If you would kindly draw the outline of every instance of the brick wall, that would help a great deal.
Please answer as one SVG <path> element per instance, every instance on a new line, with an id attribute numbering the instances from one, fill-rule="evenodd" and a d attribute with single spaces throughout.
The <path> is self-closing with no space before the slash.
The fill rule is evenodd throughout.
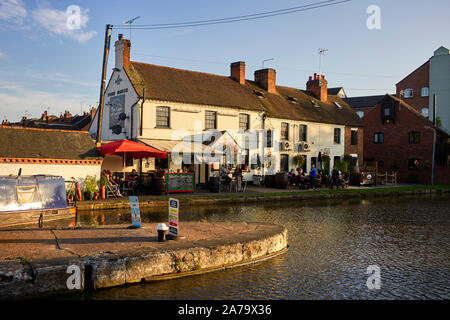
<path id="1" fill-rule="evenodd" d="M 424 126 L 429 124 L 427 120 L 405 106 L 398 107 L 398 102 L 395 102 L 395 122 L 385 123 L 383 124 L 381 120 L 381 107 L 382 103 L 379 104 L 362 118 L 364 125 L 364 160 L 384 161 L 384 165 L 378 168 L 379 172 L 386 172 L 398 171 L 398 182 L 406 182 L 409 176 L 415 175 L 421 183 L 430 183 L 432 154 L 433 131 L 429 129 L 425 129 Z M 429 162 L 429 167 L 422 167 L 417 170 L 412 170 L 408 169 L 408 161 L 413 158 L 419 159 L 419 163 Z M 415 131 L 420 133 L 420 144 L 409 144 L 409 131 Z M 378 132 L 384 133 L 384 144 L 374 144 L 374 134 Z M 393 169 L 394 164 L 398 165 L 398 169 Z"/>
<path id="2" fill-rule="evenodd" d="M 363 163 L 364 138 L 364 129 L 361 127 L 348 127 L 349 126 L 345 127 L 345 140 L 344 153 L 347 154 L 357 154 L 358 156 L 358 163 L 360 167 Z M 357 128 L 358 134 L 358 141 L 357 145 L 351 145 L 351 129 L 353 128 L 353 129 Z"/>
<path id="3" fill-rule="evenodd" d="M 396 85 L 396 95 L 399 99 L 400 95 L 400 91 L 409 88 L 413 88 L 413 97 L 411 98 L 402 97 L 406 103 L 415 108 L 418 112 L 422 112 L 421 109 L 429 106 L 429 96 L 423 97 L 421 95 L 421 90 L 424 86 L 429 88 L 429 75 L 430 65 L 428 61 L 427 62 L 414 71 L 402 80 Z"/>

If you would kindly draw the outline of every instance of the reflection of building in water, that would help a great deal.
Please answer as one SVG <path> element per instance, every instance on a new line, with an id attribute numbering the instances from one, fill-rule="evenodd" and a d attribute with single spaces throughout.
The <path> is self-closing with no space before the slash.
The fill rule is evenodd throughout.
<path id="1" fill-rule="evenodd" d="M 245 62 L 231 63 L 230 77 L 172 68 L 130 61 L 130 41 L 120 36 L 115 44 L 116 64 L 105 92 L 105 106 L 103 112 L 101 139 L 105 141 L 133 139 L 168 152 L 167 163 L 163 159 L 155 161 L 155 166 L 163 166 L 174 171 L 185 168 L 196 172 L 196 183 L 203 183 L 219 171 L 219 163 L 238 160 L 243 163 L 245 175 L 265 173 L 265 167 L 260 163 L 267 153 L 272 152 L 273 172 L 295 169 L 293 157 L 299 153 L 305 156 L 307 170 L 318 158 L 318 152 L 330 156 L 331 164 L 347 153 L 362 161 L 362 122 L 355 112 L 337 95 L 328 94 L 326 77 L 315 74 L 306 81 L 306 90 L 276 85 L 276 71 L 272 69 L 256 70 L 253 81 L 245 78 Z M 193 139 L 188 141 L 184 137 L 192 137 L 216 129 L 218 140 L 232 136 L 231 148 L 218 150 L 218 142 L 203 138 L 190 149 L 193 163 L 184 158 L 180 161 L 174 161 L 174 148 L 191 148 Z M 104 159 L 104 166 L 113 171 L 129 171 L 133 168 L 139 169 L 141 161 L 135 161 L 124 167 L 122 158 L 109 156 Z M 115 101 L 119 94 L 124 94 L 124 112 L 127 118 L 122 122 L 120 132 L 111 129 L 115 125 L 118 105 Z M 206 161 L 203 156 L 201 163 L 194 163 L 196 159 L 212 150 L 219 160 Z M 257 133 L 254 143 L 243 139 L 242 135 L 252 130 Z M 95 119 L 89 133 L 94 137 L 98 127 Z M 144 159 L 142 167 L 143 172 L 149 170 Z"/>

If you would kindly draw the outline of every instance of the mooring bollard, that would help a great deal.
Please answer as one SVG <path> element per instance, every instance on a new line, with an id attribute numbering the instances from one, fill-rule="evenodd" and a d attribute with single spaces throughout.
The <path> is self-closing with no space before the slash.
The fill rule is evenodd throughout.
<path id="1" fill-rule="evenodd" d="M 157 225 L 156 229 L 158 233 L 158 241 L 163 242 L 161 241 L 165 241 L 165 236 L 168 230 L 167 224 L 161 223 Z"/>

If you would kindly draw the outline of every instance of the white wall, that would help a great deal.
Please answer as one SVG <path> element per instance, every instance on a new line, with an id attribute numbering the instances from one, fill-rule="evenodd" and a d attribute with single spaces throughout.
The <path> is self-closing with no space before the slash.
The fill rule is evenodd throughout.
<path id="1" fill-rule="evenodd" d="M 47 164 L 12 164 L 2 163 L 0 166 L 0 175 L 17 175 L 21 167 L 22 169 L 22 175 L 37 175 L 41 174 L 62 176 L 66 181 L 71 180 L 73 176 L 76 180 L 80 178 L 84 179 L 87 175 L 96 176 L 97 180 L 101 179 L 100 178 L 101 170 L 101 165 L 69 165 Z"/>
<path id="2" fill-rule="evenodd" d="M 143 133 L 142 138 L 151 139 L 164 139 L 171 140 L 174 130 L 184 131 L 188 135 L 194 134 L 194 123 L 199 120 L 203 124 L 199 127 L 204 130 L 205 110 L 217 111 L 217 130 L 239 130 L 239 113 L 245 113 L 250 115 L 250 129 L 260 129 L 262 124 L 260 113 L 255 111 L 239 110 L 231 108 L 169 102 L 148 100 L 144 103 L 143 126 Z M 345 132 L 345 126 L 339 125 L 320 123 L 301 121 L 295 121 L 288 119 L 267 118 L 265 121 L 265 129 L 269 129 L 280 130 L 282 121 L 289 123 L 289 140 L 292 146 L 291 151 L 281 152 L 283 154 L 289 154 L 290 158 L 290 162 L 289 169 L 296 169 L 292 161 L 292 157 L 298 153 L 295 149 L 295 144 L 299 142 L 298 137 L 298 125 L 302 124 L 307 125 L 307 138 L 311 151 L 300 153 L 307 156 L 307 169 L 309 170 L 311 163 L 311 157 L 317 157 L 319 152 L 323 152 L 327 148 L 332 162 L 334 156 L 344 156 Z M 166 106 L 170 107 L 170 128 L 156 128 L 156 106 Z M 334 144 L 334 128 L 341 128 L 341 144 Z M 279 170 L 279 158 L 275 163 L 275 171 Z M 274 148 L 266 148 L 265 154 L 269 151 L 274 152 Z M 260 152 L 260 149 L 252 151 L 251 154 Z M 236 140 L 240 143 L 240 139 Z M 330 167 L 334 164 L 330 163 Z"/>
<path id="3" fill-rule="evenodd" d="M 102 128 L 101 140 L 105 141 L 109 141 L 127 139 L 131 139 L 131 121 L 133 117 L 133 136 L 135 138 L 137 131 L 137 127 L 139 123 L 139 104 L 135 105 L 138 101 L 138 97 L 126 73 L 123 71 L 114 71 L 111 77 L 105 92 L 103 113 Z M 124 122 L 124 127 L 122 131 L 126 132 L 118 135 L 114 134 L 110 128 L 110 110 L 111 106 L 109 104 L 114 97 L 118 96 L 120 91 L 125 89 L 128 91 L 124 93 L 121 93 L 125 95 L 125 112 L 128 117 Z M 98 112 L 97 112 L 89 132 L 91 136 L 96 137 L 98 120 Z M 131 109 L 133 105 L 133 116 L 131 118 Z M 116 83 L 119 76 L 121 81 Z M 110 96 L 113 92 L 115 96 Z"/>
<path id="4" fill-rule="evenodd" d="M 110 172 L 131 172 L 133 168 L 134 169 L 138 170 L 138 166 L 139 160 L 134 160 L 133 166 L 124 166 L 123 159 L 123 157 L 106 155 L 105 156 L 101 167 L 103 171 L 105 169 L 112 171 Z M 146 160 L 147 159 L 143 159 L 144 164 Z"/>
<path id="5" fill-rule="evenodd" d="M 430 79 L 429 102 L 429 118 L 432 119 L 433 111 L 433 95 L 436 94 L 436 115 L 442 120 L 442 128 L 448 133 L 450 133 L 450 54 L 448 49 L 444 48 L 441 48 L 435 51 L 434 55 L 430 60 Z"/>

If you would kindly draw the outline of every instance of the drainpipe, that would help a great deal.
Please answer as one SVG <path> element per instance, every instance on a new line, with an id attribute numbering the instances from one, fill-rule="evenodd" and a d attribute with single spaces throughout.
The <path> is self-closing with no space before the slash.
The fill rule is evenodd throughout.
<path id="1" fill-rule="evenodd" d="M 265 124 L 266 114 L 264 113 L 262 113 L 261 118 L 261 129 L 262 127 L 261 135 L 261 140 L 260 138 L 261 146 L 261 178 L 263 182 L 264 180 L 265 172 L 264 153 L 264 142 L 266 137 L 267 139 L 267 134 L 265 134 Z M 274 138 L 272 137 L 271 137 L 272 139 Z"/>
<path id="2" fill-rule="evenodd" d="M 425 126 L 426 130 L 427 129 L 433 130 L 433 142 L 432 159 L 432 166 L 431 181 L 431 185 L 434 185 L 434 175 L 435 159 L 435 155 L 436 137 L 436 129 L 432 127 L 428 126 Z"/>
<path id="3" fill-rule="evenodd" d="M 143 87 L 143 91 L 142 102 L 140 108 L 140 134 L 141 138 L 143 134 L 143 109 L 145 101 L 146 91 L 145 87 L 144 89 Z"/>

